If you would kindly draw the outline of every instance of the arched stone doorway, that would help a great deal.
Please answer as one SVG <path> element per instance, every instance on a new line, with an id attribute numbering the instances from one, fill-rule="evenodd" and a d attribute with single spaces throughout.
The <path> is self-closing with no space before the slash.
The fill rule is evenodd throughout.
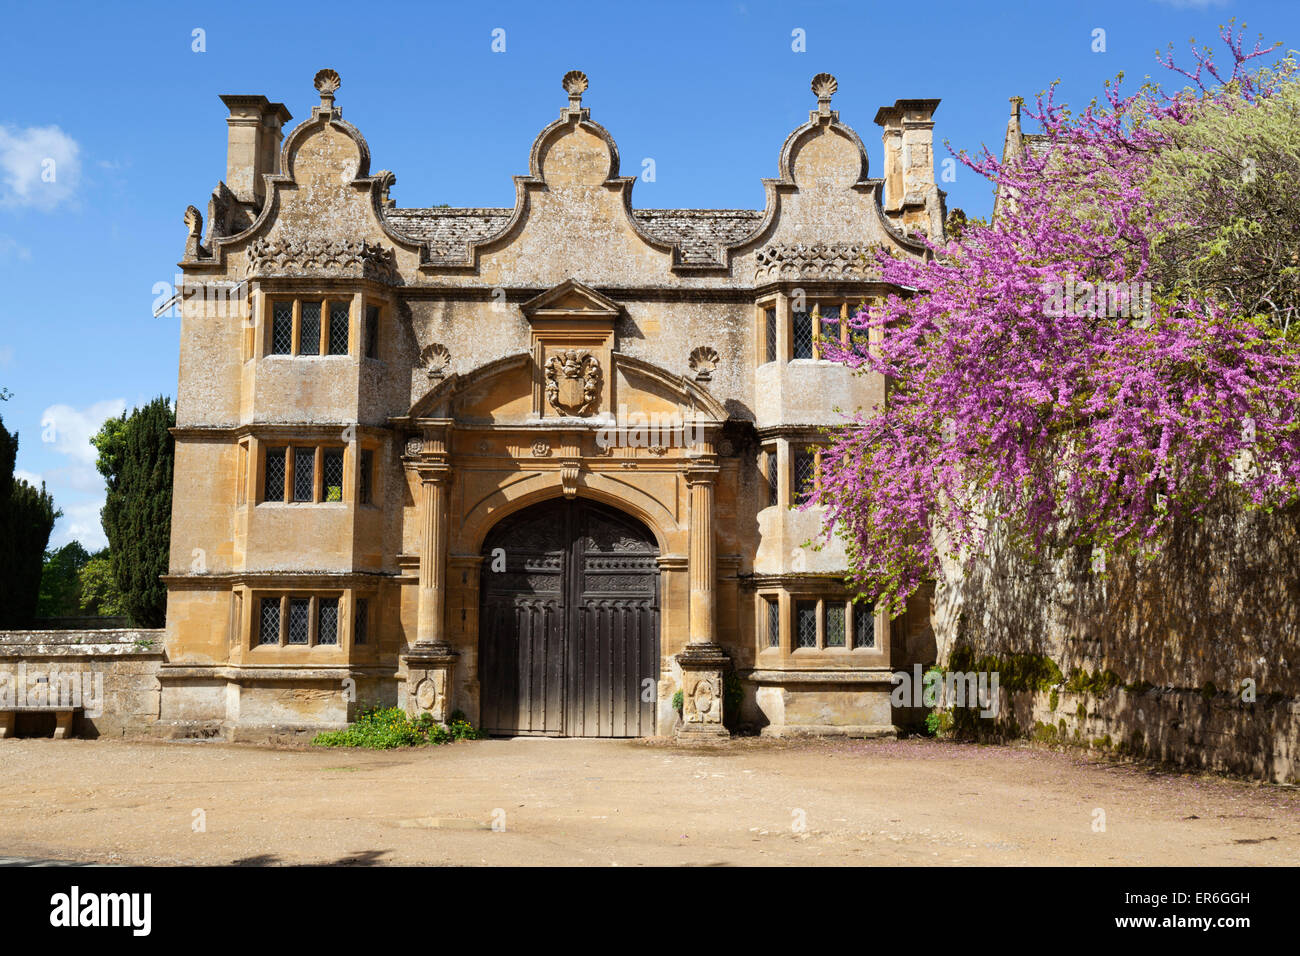
<path id="1" fill-rule="evenodd" d="M 606 737 L 635 737 L 655 734 L 656 688 L 660 672 L 658 548 L 650 531 L 635 519 L 612 508 L 582 499 L 558 499 L 537 504 L 507 517 L 488 534 L 483 547 L 479 649 L 482 729 L 494 734 Z"/>

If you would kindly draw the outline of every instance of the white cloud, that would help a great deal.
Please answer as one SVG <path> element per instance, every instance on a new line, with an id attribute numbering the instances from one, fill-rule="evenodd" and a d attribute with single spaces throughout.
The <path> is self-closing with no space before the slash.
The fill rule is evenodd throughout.
<path id="1" fill-rule="evenodd" d="M 55 506 L 63 510 L 63 515 L 58 521 L 47 546 L 52 551 L 77 539 L 91 553 L 108 546 L 102 527 L 100 515 L 104 502 L 102 495 L 99 500 L 65 505 L 60 505 L 56 497 Z"/>
<path id="2" fill-rule="evenodd" d="M 13 473 L 15 479 L 22 480 L 28 484 L 36 488 L 40 488 L 43 478 L 41 475 L 21 469 L 16 468 Z"/>
<path id="3" fill-rule="evenodd" d="M 74 196 L 80 177 L 80 148 L 77 142 L 56 126 L 19 128 L 0 126 L 0 206 L 27 206 L 49 210 Z"/>
<path id="4" fill-rule="evenodd" d="M 93 467 L 98 454 L 90 442 L 91 436 L 97 432 L 107 418 L 121 415 L 126 408 L 126 400 L 118 398 L 98 402 L 82 410 L 75 409 L 68 405 L 58 404 L 47 407 L 41 417 L 41 442 L 53 445 L 53 451 L 72 457 L 75 462 Z"/>

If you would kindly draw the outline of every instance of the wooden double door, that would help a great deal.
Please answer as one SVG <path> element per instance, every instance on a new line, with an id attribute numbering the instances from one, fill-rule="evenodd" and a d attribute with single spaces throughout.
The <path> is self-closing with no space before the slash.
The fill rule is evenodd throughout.
<path id="1" fill-rule="evenodd" d="M 654 734 L 659 673 L 660 588 L 657 545 L 642 523 L 612 508 L 580 499 L 560 499 L 539 504 L 507 517 L 489 534 L 484 546 L 480 594 L 479 672 L 482 728 L 491 734 L 605 737 L 634 737 Z"/>

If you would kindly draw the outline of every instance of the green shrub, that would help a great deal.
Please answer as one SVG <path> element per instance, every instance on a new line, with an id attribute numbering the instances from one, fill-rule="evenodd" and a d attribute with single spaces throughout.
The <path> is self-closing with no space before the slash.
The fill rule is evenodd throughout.
<path id="1" fill-rule="evenodd" d="M 446 728 L 434 721 L 430 714 L 423 713 L 413 719 L 403 710 L 395 707 L 384 708 L 376 705 L 359 713 L 356 720 L 345 729 L 318 734 L 312 741 L 314 745 L 328 747 L 360 747 L 370 749 L 390 749 L 400 747 L 449 743 L 453 741 L 479 739 L 485 735 L 473 727 L 459 710 L 452 713 Z"/>
<path id="2" fill-rule="evenodd" d="M 673 694 L 671 702 L 673 709 L 680 713 L 681 713 L 684 705 L 684 693 L 680 688 Z"/>

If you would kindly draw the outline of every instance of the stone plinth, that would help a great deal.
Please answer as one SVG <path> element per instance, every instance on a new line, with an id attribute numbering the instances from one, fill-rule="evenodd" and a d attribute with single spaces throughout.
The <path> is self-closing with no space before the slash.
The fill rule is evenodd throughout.
<path id="1" fill-rule="evenodd" d="M 424 713 L 430 714 L 436 722 L 446 724 L 453 709 L 451 695 L 453 674 L 458 652 L 445 643 L 422 644 L 417 642 L 403 658 L 407 672 L 405 703 L 406 712 L 414 717 Z"/>
<path id="2" fill-rule="evenodd" d="M 683 701 L 683 721 L 676 733 L 680 738 L 705 738 L 730 736 L 723 722 L 723 696 L 725 675 L 731 665 L 729 657 L 719 645 L 712 643 L 691 643 L 676 657 L 682 673 Z"/>

